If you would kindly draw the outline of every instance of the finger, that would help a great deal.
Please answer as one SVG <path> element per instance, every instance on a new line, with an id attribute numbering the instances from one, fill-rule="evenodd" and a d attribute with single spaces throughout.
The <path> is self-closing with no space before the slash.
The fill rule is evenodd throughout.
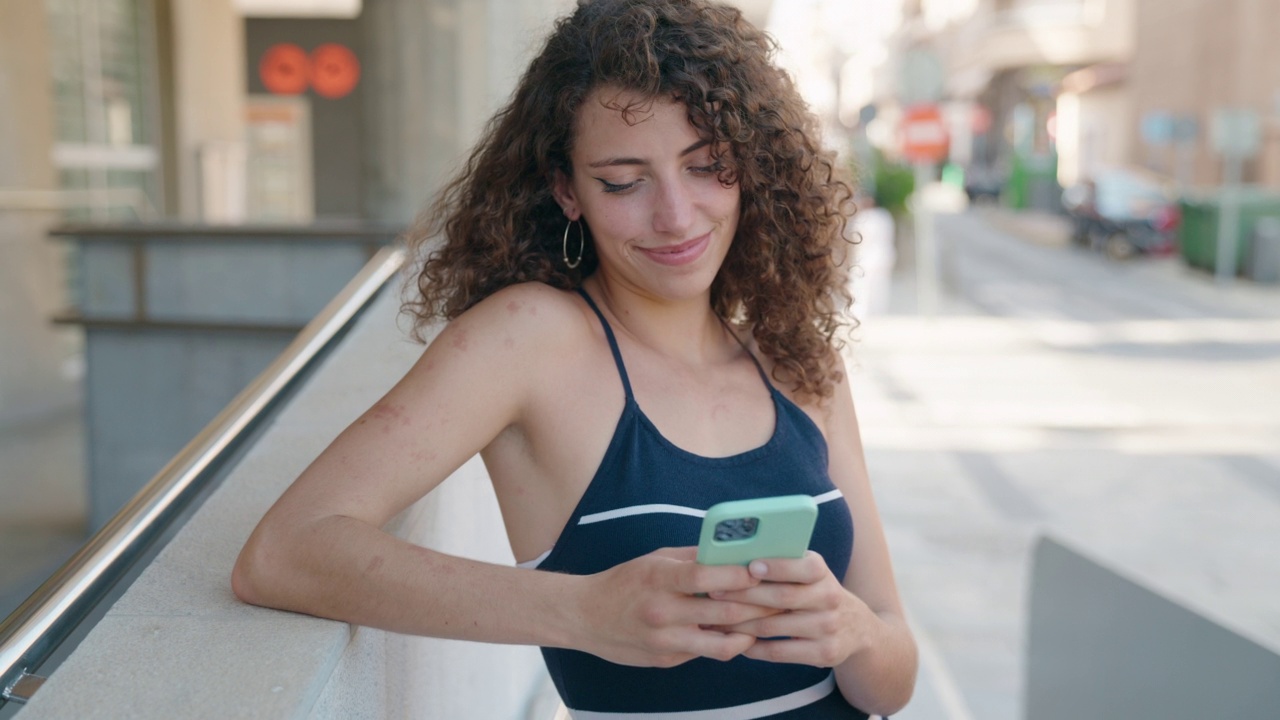
<path id="1" fill-rule="evenodd" d="M 758 605 L 691 597 L 685 599 L 680 605 L 680 611 L 684 622 L 701 626 L 731 626 L 775 614 L 780 611 L 775 609 Z"/>
<path id="2" fill-rule="evenodd" d="M 653 602 L 645 603 L 640 611 L 639 620 L 649 627 L 663 631 L 694 626 L 728 626 L 755 619 L 776 611 L 766 607 L 680 595 L 672 595 Z"/>
<path id="3" fill-rule="evenodd" d="M 805 639 L 787 639 L 785 640 L 758 640 L 741 653 L 745 656 L 753 659 L 779 663 L 801 664 L 822 667 L 830 667 L 836 664 L 825 646 L 818 641 Z"/>
<path id="4" fill-rule="evenodd" d="M 654 551 L 650 554 L 656 556 L 675 560 L 692 562 L 696 560 L 697 547 L 666 547 Z"/>
<path id="5" fill-rule="evenodd" d="M 740 632 L 759 638 L 819 639 L 828 635 L 816 614 L 800 612 L 796 613 L 776 612 L 772 614 L 721 627 L 725 632 Z"/>
<path id="6" fill-rule="evenodd" d="M 780 558 L 755 560 L 750 563 L 749 568 L 750 574 L 754 577 L 772 582 L 815 583 L 832 573 L 819 553 L 808 551 L 804 557 L 796 559 L 784 559 Z"/>
<path id="7" fill-rule="evenodd" d="M 763 582 L 753 587 L 736 591 L 717 594 L 716 599 L 761 606 L 783 610 L 801 610 L 816 609 L 823 606 L 822 599 L 821 586 L 786 582 Z"/>
<path id="8" fill-rule="evenodd" d="M 688 636 L 686 648 L 689 652 L 695 653 L 700 656 L 726 661 L 745 653 L 756 643 L 756 637 L 740 633 L 725 633 L 714 631 L 697 629 Z"/>
<path id="9" fill-rule="evenodd" d="M 766 618 L 775 615 L 787 613 L 788 611 L 752 605 L 748 605 L 754 610 L 749 617 L 737 623 L 703 624 L 699 626 L 706 630 L 714 630 L 720 632 L 741 632 L 758 637 L 764 637 L 753 632 L 759 628 L 753 623 L 762 618 Z"/>
<path id="10" fill-rule="evenodd" d="M 695 562 L 681 564 L 675 578 L 675 589 L 689 595 L 738 591 L 757 585 L 759 580 L 752 577 L 745 567 L 733 565 L 716 566 L 702 565 Z"/>

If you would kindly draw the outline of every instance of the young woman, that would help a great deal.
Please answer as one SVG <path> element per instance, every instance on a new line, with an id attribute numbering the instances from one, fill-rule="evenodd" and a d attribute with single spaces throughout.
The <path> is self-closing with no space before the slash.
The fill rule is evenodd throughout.
<path id="1" fill-rule="evenodd" d="M 450 320 L 406 377 L 327 448 L 268 512 L 240 555 L 231 583 L 242 600 L 406 633 L 541 646 L 551 675 L 574 718 L 860 718 L 899 710 L 911 695 L 917 663 L 866 473 L 853 403 L 835 343 L 845 276 L 835 259 L 851 191 L 817 143 L 815 125 L 785 74 L 771 64 L 772 43 L 732 9 L 695 0 L 591 0 L 560 22 L 456 180 L 446 189 L 416 241 L 429 252 L 412 306 L 421 327 L 439 317 Z M 492 477 L 518 567 L 501 567 L 437 553 L 396 539 L 379 528 L 427 493 L 476 452 Z M 802 493 L 819 501 L 819 517 L 808 556 L 795 560 L 765 559 L 745 567 L 700 565 L 693 560 L 702 511 L 720 501 Z"/>

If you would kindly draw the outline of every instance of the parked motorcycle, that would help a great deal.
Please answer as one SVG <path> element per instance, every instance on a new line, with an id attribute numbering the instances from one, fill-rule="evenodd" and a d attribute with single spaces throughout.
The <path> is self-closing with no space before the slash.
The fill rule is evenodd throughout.
<path id="1" fill-rule="evenodd" d="M 1124 260 L 1139 254 L 1170 254 L 1176 249 L 1176 233 L 1181 220 L 1181 214 L 1172 194 L 1160 180 L 1136 169 L 1116 168 L 1099 171 L 1084 181 L 1067 189 L 1062 196 L 1063 207 L 1073 221 L 1072 242 L 1080 246 L 1100 250 L 1113 260 Z"/>

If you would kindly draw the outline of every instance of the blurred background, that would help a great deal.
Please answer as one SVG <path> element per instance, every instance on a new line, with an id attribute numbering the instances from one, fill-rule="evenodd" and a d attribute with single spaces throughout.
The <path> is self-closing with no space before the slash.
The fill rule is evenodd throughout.
<path id="1" fill-rule="evenodd" d="M 779 55 L 860 187 L 852 292 L 857 326 L 847 351 L 871 472 L 922 657 L 920 691 L 902 718 L 1058 718 L 1095 712 L 1138 717 L 1197 717 L 1204 702 L 1220 717 L 1266 717 L 1280 685 L 1280 143 L 1280 0 L 743 0 L 735 4 L 779 41 Z M 554 16 L 573 6 L 569 0 L 9 0 L 0 6 L 0 617 L 14 609 L 258 374 L 376 251 L 409 225 L 503 101 Z"/>

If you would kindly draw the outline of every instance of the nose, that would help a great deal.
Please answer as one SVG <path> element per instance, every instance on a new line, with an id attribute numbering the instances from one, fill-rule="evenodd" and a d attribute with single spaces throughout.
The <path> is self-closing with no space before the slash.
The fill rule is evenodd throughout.
<path id="1" fill-rule="evenodd" d="M 694 218 L 694 201 L 689 189 L 679 179 L 662 183 L 653 208 L 653 227 L 656 232 L 675 236 L 680 239 L 686 239 L 685 236 L 692 226 Z"/>

